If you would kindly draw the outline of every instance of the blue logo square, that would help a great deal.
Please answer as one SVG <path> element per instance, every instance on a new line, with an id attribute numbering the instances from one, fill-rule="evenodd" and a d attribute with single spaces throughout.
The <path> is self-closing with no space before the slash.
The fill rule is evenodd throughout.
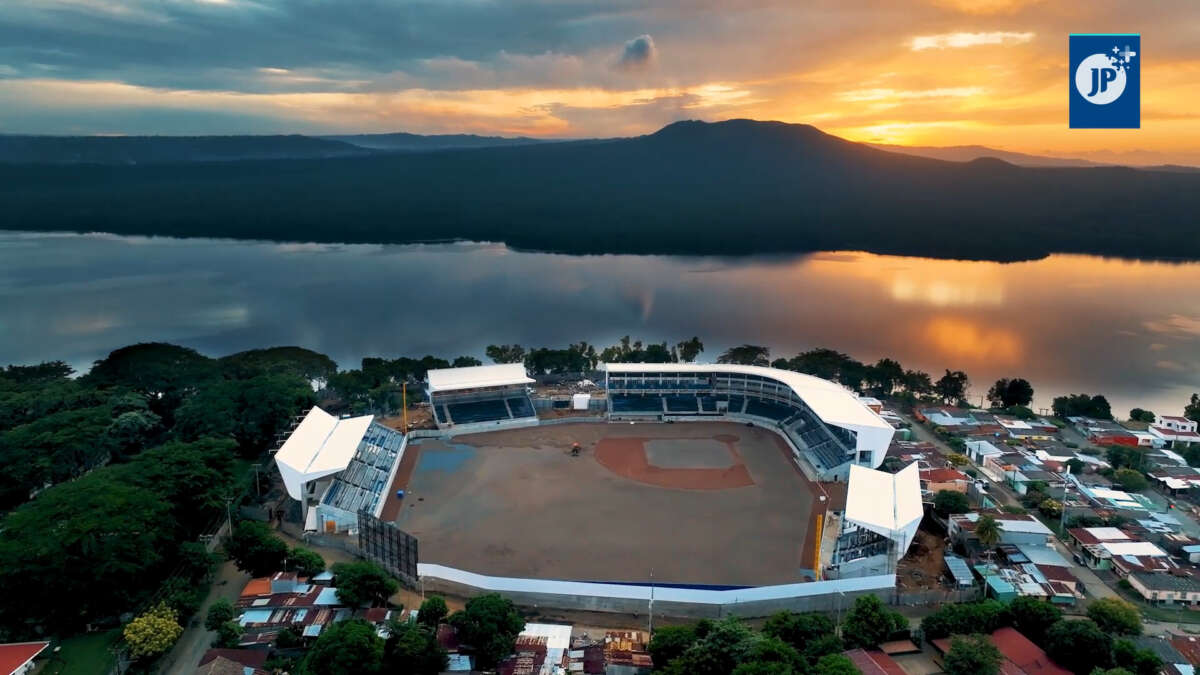
<path id="1" fill-rule="evenodd" d="M 1140 77 L 1141 51 L 1139 34 L 1071 34 L 1069 40 L 1069 127 L 1073 129 L 1140 129 Z"/>

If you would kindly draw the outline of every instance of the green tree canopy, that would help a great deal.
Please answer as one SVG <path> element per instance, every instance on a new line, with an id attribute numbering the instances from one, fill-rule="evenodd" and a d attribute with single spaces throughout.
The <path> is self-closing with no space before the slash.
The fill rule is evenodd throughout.
<path id="1" fill-rule="evenodd" d="M 747 655 L 756 640 L 753 632 L 738 620 L 733 617 L 714 623 L 707 633 L 693 644 L 680 656 L 671 662 L 667 670 L 671 675 L 728 675 L 741 663 L 747 660 Z"/>
<path id="2" fill-rule="evenodd" d="M 718 356 L 716 363 L 764 366 L 768 366 L 770 362 L 768 347 L 744 344 L 742 345 L 728 348 Z"/>
<path id="3" fill-rule="evenodd" d="M 1003 378 L 996 381 L 987 393 L 987 398 L 994 408 L 1009 408 L 1015 406 L 1028 406 L 1032 401 L 1034 390 L 1030 383 L 1022 378 Z"/>
<path id="4" fill-rule="evenodd" d="M 301 671 L 305 675 L 374 675 L 383 671 L 384 641 L 377 635 L 375 626 L 361 619 L 351 619 L 330 624 L 325 628 L 302 662 Z"/>
<path id="5" fill-rule="evenodd" d="M 1012 617 L 1008 606 L 992 598 L 984 601 L 943 605 L 937 610 L 923 619 L 921 623 L 922 633 L 929 639 L 938 639 L 958 634 L 990 633 L 999 628 L 1010 625 Z"/>
<path id="6" fill-rule="evenodd" d="M 1132 421 L 1148 423 L 1153 423 L 1156 419 L 1156 415 L 1151 411 L 1139 408 L 1132 408 L 1129 414 L 1129 419 Z"/>
<path id="7" fill-rule="evenodd" d="M 326 355 L 299 347 L 287 346 L 245 351 L 222 357 L 219 361 L 226 375 L 235 379 L 245 379 L 266 373 L 295 375 L 307 382 L 312 381 L 324 383 L 338 371 L 337 364 Z"/>
<path id="8" fill-rule="evenodd" d="M 431 629 L 436 630 L 438 626 L 448 615 L 448 608 L 445 601 L 441 596 L 435 595 L 431 595 L 420 606 L 417 619 L 418 623 Z"/>
<path id="9" fill-rule="evenodd" d="M 996 646 L 984 635 L 975 634 L 967 636 L 957 635 L 952 638 L 950 648 L 945 656 L 943 667 L 947 675 L 998 675 L 1003 658 Z"/>
<path id="10" fill-rule="evenodd" d="M 688 363 L 694 362 L 700 353 L 704 351 L 704 346 L 701 340 L 697 337 L 693 336 L 692 338 L 679 342 L 676 346 L 679 360 Z"/>
<path id="11" fill-rule="evenodd" d="M 1103 631 L 1110 634 L 1123 635 L 1140 635 L 1142 631 L 1141 617 L 1138 609 L 1131 604 L 1118 598 L 1110 597 L 1096 600 L 1090 604 L 1087 610 L 1087 615 Z"/>
<path id="12" fill-rule="evenodd" d="M 944 374 L 934 385 L 936 394 L 941 400 L 943 404 L 956 404 L 965 399 L 967 390 L 969 386 L 969 379 L 966 373 L 962 371 L 952 371 L 947 369 Z"/>
<path id="13" fill-rule="evenodd" d="M 296 547 L 288 553 L 286 565 L 289 570 L 294 571 L 300 576 L 310 578 L 320 574 L 326 570 L 326 564 L 323 558 L 312 550 Z"/>
<path id="14" fill-rule="evenodd" d="M 1013 627 L 1036 644 L 1044 644 L 1047 630 L 1062 618 L 1062 611 L 1056 606 L 1039 598 L 1028 596 L 1019 596 L 1009 604 L 1008 609 Z"/>
<path id="15" fill-rule="evenodd" d="M 997 520 L 989 514 L 985 514 L 979 518 L 976 523 L 975 532 L 976 536 L 982 545 L 989 549 L 997 545 L 1001 540 L 1003 533 Z"/>
<path id="16" fill-rule="evenodd" d="M 823 614 L 813 612 L 807 613 L 800 613 L 788 611 L 783 611 L 772 615 L 765 621 L 762 630 L 764 635 L 779 638 L 803 653 L 808 646 L 815 641 L 826 636 L 834 635 L 836 627 L 832 619 Z"/>
<path id="17" fill-rule="evenodd" d="M 235 611 L 233 606 L 230 601 L 224 598 L 219 598 L 210 606 L 205 618 L 205 628 L 211 631 L 215 631 L 223 624 L 234 619 L 235 615 Z"/>
<path id="18" fill-rule="evenodd" d="M 437 675 L 448 668 L 449 660 L 447 651 L 438 643 L 435 633 L 424 625 L 405 622 L 392 622 L 388 628 L 389 635 L 385 644 L 383 661 L 384 672 L 414 675 Z"/>
<path id="19" fill-rule="evenodd" d="M 294 417 L 313 405 L 316 401 L 315 394 L 309 384 L 298 376 L 287 374 L 261 374 L 241 380 L 225 380 L 208 385 L 188 399 L 176 413 L 176 434 L 187 440 L 208 436 L 233 439 L 246 454 L 255 454 L 270 447 L 279 433 L 286 431 Z"/>
<path id="20" fill-rule="evenodd" d="M 373 606 L 385 606 L 389 598 L 399 590 L 399 584 L 385 570 L 375 563 L 367 561 L 357 561 L 333 564 L 334 583 L 340 600 L 350 606 L 357 607 L 366 605 Z"/>
<path id="21" fill-rule="evenodd" d="M 525 349 L 516 343 L 511 345 L 488 345 L 485 350 L 486 356 L 496 363 L 520 363 L 524 361 L 525 355 Z"/>
<path id="22" fill-rule="evenodd" d="M 683 626 L 664 626 L 656 628 L 648 646 L 648 651 L 651 656 L 655 669 L 664 668 L 680 655 L 698 639 L 693 626 L 689 625 Z"/>
<path id="23" fill-rule="evenodd" d="M 842 654 L 829 654 L 820 659 L 813 670 L 814 675 L 858 675 L 859 672 L 850 659 Z"/>
<path id="24" fill-rule="evenodd" d="M 265 523 L 247 520 L 239 522 L 235 527 L 232 536 L 226 541 L 226 552 L 239 568 L 256 577 L 266 576 L 283 570 L 289 551 L 288 547 L 283 540 L 275 536 L 270 527 Z"/>
<path id="25" fill-rule="evenodd" d="M 1080 416 L 1097 419 L 1112 420 L 1111 406 L 1104 395 L 1075 394 L 1053 398 L 1052 407 L 1055 416 L 1064 419 L 1069 417 Z"/>
<path id="26" fill-rule="evenodd" d="M 478 668 L 486 669 L 494 667 L 499 661 L 512 653 L 516 638 L 524 627 L 524 621 L 510 600 L 494 593 L 474 597 L 467 602 L 464 610 L 459 611 L 450 616 L 449 623 L 457 629 L 460 640 L 471 647 L 476 659 Z"/>
<path id="27" fill-rule="evenodd" d="M 945 516 L 966 513 L 970 510 L 970 506 L 967 496 L 963 493 L 956 490 L 939 490 L 934 497 L 934 508 L 940 515 Z"/>
<path id="28" fill-rule="evenodd" d="M 1127 468 L 1116 469 L 1114 474 L 1114 478 L 1126 491 L 1137 492 L 1148 488 L 1148 481 L 1141 471 Z"/>
<path id="29" fill-rule="evenodd" d="M 1047 630 L 1045 648 L 1047 653 L 1055 662 L 1079 675 L 1086 675 L 1096 668 L 1108 668 L 1111 664 L 1113 639 L 1096 625 L 1092 620 L 1060 620 Z"/>
<path id="30" fill-rule="evenodd" d="M 873 648 L 884 642 L 895 632 L 907 629 L 908 621 L 903 615 L 886 607 L 876 595 L 865 595 L 857 598 L 843 621 L 842 630 L 843 639 L 849 647 Z"/>
<path id="31" fill-rule="evenodd" d="M 164 343 L 140 343 L 115 350 L 103 359 L 96 361 L 84 379 L 86 383 L 103 388 L 126 388 L 147 396 L 152 409 L 167 421 L 173 420 L 173 411 L 192 393 L 205 383 L 220 376 L 217 363 L 192 349 Z"/>
<path id="32" fill-rule="evenodd" d="M 1136 675 L 1158 675 L 1163 665 L 1163 661 L 1153 650 L 1140 648 L 1130 640 L 1122 638 L 1115 641 L 1113 647 L 1113 661 L 1119 667 L 1131 671 Z"/>

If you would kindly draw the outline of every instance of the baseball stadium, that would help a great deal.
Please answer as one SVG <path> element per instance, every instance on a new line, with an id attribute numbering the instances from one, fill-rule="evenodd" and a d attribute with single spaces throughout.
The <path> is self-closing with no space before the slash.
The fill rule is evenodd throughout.
<path id="1" fill-rule="evenodd" d="M 841 385 L 798 373 L 757 366 L 603 363 L 595 391 L 568 401 L 578 414 L 561 418 L 545 414 L 554 404 L 536 396 L 524 367 L 514 364 L 431 370 L 426 383 L 435 429 L 402 433 L 368 416 L 339 419 L 315 407 L 298 424 L 275 456 L 289 494 L 301 503 L 307 529 L 317 534 L 354 533 L 377 520 L 401 536 L 416 568 L 401 578 L 452 578 L 461 585 L 514 591 L 542 581 L 605 589 L 644 587 L 743 592 L 747 589 L 787 588 L 824 579 L 887 576 L 911 541 L 922 512 L 915 469 L 894 475 L 874 470 L 884 457 L 894 430 L 878 414 Z"/>

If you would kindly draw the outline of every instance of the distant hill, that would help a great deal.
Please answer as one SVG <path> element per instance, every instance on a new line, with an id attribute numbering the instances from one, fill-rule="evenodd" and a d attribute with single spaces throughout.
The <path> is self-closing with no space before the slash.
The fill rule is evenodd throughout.
<path id="1" fill-rule="evenodd" d="M 1001 260 L 1032 259 L 1056 252 L 1200 259 L 1200 239 L 1194 236 L 1196 213 L 1200 213 L 1200 173 L 1145 171 L 1119 167 L 1023 168 L 995 158 L 956 163 L 883 151 L 828 135 L 811 126 L 734 119 L 719 123 L 681 122 L 637 138 L 411 153 L 382 153 L 360 157 L 137 166 L 0 166 L 0 202 L 5 203 L 6 222 L 22 229 L 251 238 L 287 241 L 410 242 L 459 239 L 504 242 L 520 248 L 577 253 L 754 254 L 852 249 L 885 253 Z"/>
<path id="2" fill-rule="evenodd" d="M 338 141 L 297 135 L 243 136 L 208 136 L 188 137 L 166 136 L 32 136 L 0 135 L 0 162 L 12 163 L 83 164 L 144 164 L 148 163 L 349 157 L 370 154 L 365 148 Z"/>
<path id="3" fill-rule="evenodd" d="M 434 135 L 421 135 L 400 132 L 396 133 L 323 136 L 326 139 L 346 143 L 365 148 L 377 150 L 415 152 L 454 149 L 497 147 L 535 144 L 549 142 L 545 140 L 525 137 L 499 137 L 468 134 Z"/>
<path id="4" fill-rule="evenodd" d="M 1031 167 L 1077 167 L 1108 166 L 1106 164 L 1083 159 L 1049 157 L 999 150 L 979 145 L 947 146 L 943 147 L 927 146 L 906 146 L 882 144 L 867 144 L 877 149 L 904 154 L 958 162 L 964 162 L 986 157 L 996 158 L 1018 166 Z"/>

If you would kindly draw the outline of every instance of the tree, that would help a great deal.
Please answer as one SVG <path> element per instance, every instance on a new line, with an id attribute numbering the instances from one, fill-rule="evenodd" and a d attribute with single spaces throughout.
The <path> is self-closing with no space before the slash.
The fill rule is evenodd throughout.
<path id="1" fill-rule="evenodd" d="M 997 675 L 1003 657 L 995 645 L 984 635 L 975 634 L 968 636 L 956 636 L 952 638 L 950 647 L 944 659 L 943 668 L 948 675 Z"/>
<path id="2" fill-rule="evenodd" d="M 1110 597 L 1096 600 L 1087 608 L 1087 616 L 1103 631 L 1110 634 L 1125 635 L 1140 635 L 1142 631 L 1141 615 L 1135 606 L 1118 598 Z"/>
<path id="3" fill-rule="evenodd" d="M 457 356 L 450 365 L 454 368 L 470 367 L 483 365 L 481 361 L 473 356 Z"/>
<path id="4" fill-rule="evenodd" d="M 648 645 L 648 650 L 655 668 L 660 669 L 664 668 L 686 651 L 697 639 L 694 626 L 664 626 L 656 629 Z"/>
<path id="5" fill-rule="evenodd" d="M 1035 597 L 1022 595 L 1016 598 L 1009 605 L 1009 610 L 1012 620 L 1013 627 L 1036 644 L 1044 644 L 1047 629 L 1062 619 L 1062 611 L 1055 605 Z"/>
<path id="6" fill-rule="evenodd" d="M 1106 398 L 1101 395 L 1075 394 L 1053 398 L 1052 407 L 1055 416 L 1064 419 L 1078 416 L 1106 420 L 1112 420 L 1111 408 Z"/>
<path id="7" fill-rule="evenodd" d="M 968 512 L 970 508 L 969 502 L 967 496 L 963 493 L 956 490 L 939 490 L 934 497 L 934 507 L 937 512 L 944 517 L 953 514 L 960 514 Z"/>
<path id="8" fill-rule="evenodd" d="M 178 621 L 177 613 L 172 609 L 160 603 L 131 621 L 124 629 L 123 636 L 130 649 L 131 656 L 135 659 L 157 656 L 168 650 L 182 634 L 183 630 Z"/>
<path id="9" fill-rule="evenodd" d="M 334 583 L 339 600 L 352 607 L 368 606 L 384 606 L 390 597 L 399 590 L 399 584 L 382 568 L 376 564 L 368 561 L 337 563 L 333 565 Z"/>
<path id="10" fill-rule="evenodd" d="M 985 601 L 956 604 L 948 604 L 941 606 L 938 610 L 924 618 L 921 623 L 922 633 L 929 639 L 944 638 L 956 634 L 990 633 L 1002 627 L 1010 625 L 1012 618 L 1005 604 L 992 598 Z"/>
<path id="11" fill-rule="evenodd" d="M 886 607 L 876 595 L 865 595 L 857 598 L 852 608 L 848 611 L 842 626 L 843 639 L 849 647 L 873 648 L 885 641 L 896 631 L 902 630 L 908 626 L 908 620 L 897 612 Z"/>
<path id="12" fill-rule="evenodd" d="M 1003 378 L 996 381 L 987 394 L 988 401 L 996 408 L 1009 408 L 1013 406 L 1027 406 L 1032 402 L 1033 394 L 1033 388 L 1027 380 L 1020 378 Z"/>
<path id="13" fill-rule="evenodd" d="M 237 648 L 244 631 L 243 627 L 236 621 L 231 620 L 221 623 L 216 629 L 217 636 L 214 641 L 214 646 L 221 648 Z"/>
<path id="14" fill-rule="evenodd" d="M 802 672 L 807 665 L 795 647 L 776 637 L 759 635 L 756 639 L 752 639 L 742 663 L 747 664 L 759 663 L 772 665 L 776 668 L 776 672 Z"/>
<path id="15" fill-rule="evenodd" d="M 479 669 L 492 669 L 500 660 L 512 653 L 516 638 L 524 627 L 524 621 L 511 601 L 497 594 L 492 593 L 469 599 L 464 609 L 449 616 L 449 623 L 457 629 L 460 640 L 472 649 Z"/>
<path id="16" fill-rule="evenodd" d="M 754 641 L 754 633 L 733 616 L 713 624 L 710 630 L 670 664 L 667 672 L 673 675 L 726 675 L 732 672 L 737 665 L 745 661 Z"/>
<path id="17" fill-rule="evenodd" d="M 999 543 L 1003 534 L 999 524 L 993 516 L 986 514 L 979 518 L 976 524 L 975 533 L 981 544 L 989 550 Z"/>
<path id="18" fill-rule="evenodd" d="M 1132 408 L 1129 414 L 1129 420 L 1137 422 L 1153 423 L 1156 419 L 1156 415 L 1151 411 L 1139 408 Z"/>
<path id="19" fill-rule="evenodd" d="M 311 578 L 324 572 L 326 568 L 326 564 L 323 558 L 315 552 L 304 548 L 297 547 L 288 552 L 287 563 L 288 569 L 294 571 L 300 576 L 307 578 Z"/>
<path id="20" fill-rule="evenodd" d="M 903 388 L 908 392 L 919 397 L 928 395 L 934 392 L 934 387 L 929 374 L 922 371 L 911 370 L 907 370 L 904 374 L 902 381 Z"/>
<path id="21" fill-rule="evenodd" d="M 1061 620 L 1047 630 L 1045 648 L 1048 655 L 1059 664 L 1068 668 L 1078 675 L 1086 675 L 1096 668 L 1108 668 L 1111 664 L 1112 638 L 1098 627 L 1092 620 Z"/>
<path id="22" fill-rule="evenodd" d="M 1184 415 L 1187 419 L 1194 421 L 1200 421 L 1200 394 L 1193 393 L 1190 398 L 1189 403 L 1185 406 Z"/>
<path id="23" fill-rule="evenodd" d="M 391 622 L 388 627 L 388 637 L 385 644 L 383 662 L 384 672 L 417 675 L 437 675 L 448 668 L 449 660 L 447 651 L 438 643 L 435 632 L 424 625 L 405 622 Z"/>
<path id="24" fill-rule="evenodd" d="M 315 395 L 309 383 L 298 376 L 286 374 L 263 374 L 241 380 L 226 380 L 206 386 L 182 404 L 176 414 L 176 433 L 185 440 L 193 440 L 205 436 L 234 439 L 247 456 L 255 455 L 274 443 L 277 436 L 287 430 L 295 416 L 316 404 Z"/>
<path id="25" fill-rule="evenodd" d="M 721 364 L 734 364 L 764 366 L 768 366 L 770 362 L 769 357 L 769 348 L 762 346 L 745 344 L 728 348 L 718 357 L 717 362 Z"/>
<path id="26" fill-rule="evenodd" d="M 813 672 L 817 675 L 858 675 L 859 672 L 850 659 L 842 654 L 830 654 L 823 657 L 817 662 Z"/>
<path id="27" fill-rule="evenodd" d="M 222 598 L 217 600 L 210 606 L 205 619 L 205 628 L 210 631 L 215 631 L 223 624 L 234 619 L 235 615 L 235 611 L 233 605 L 226 599 Z"/>
<path id="28" fill-rule="evenodd" d="M 797 671 L 791 667 L 786 665 L 772 662 L 765 662 L 753 661 L 739 664 L 732 672 L 731 675 L 798 675 Z"/>
<path id="29" fill-rule="evenodd" d="M 1148 481 L 1140 471 L 1128 468 L 1120 468 L 1115 471 L 1114 475 L 1114 479 L 1121 485 L 1124 490 L 1132 492 L 1138 492 L 1148 487 Z"/>
<path id="30" fill-rule="evenodd" d="M 1080 475 L 1085 471 L 1086 467 L 1084 462 L 1076 458 L 1067 459 L 1066 465 L 1072 475 Z"/>
<path id="31" fill-rule="evenodd" d="M 149 445 L 153 439 L 160 435 L 161 427 L 161 419 L 153 413 L 148 411 L 131 411 L 122 413 L 115 418 L 105 430 L 105 434 L 115 459 L 124 460 L 138 453 Z"/>
<path id="32" fill-rule="evenodd" d="M 518 344 L 510 345 L 488 345 L 485 350 L 485 355 L 496 363 L 520 363 L 524 361 L 526 352 L 524 348 Z"/>
<path id="33" fill-rule="evenodd" d="M 239 522 L 235 527 L 233 534 L 226 543 L 226 552 L 238 568 L 256 577 L 261 577 L 283 570 L 289 551 L 285 542 L 274 535 L 270 527 L 265 523 L 247 520 Z"/>
<path id="34" fill-rule="evenodd" d="M 147 396 L 153 411 L 169 423 L 173 420 L 173 412 L 185 398 L 199 389 L 201 385 L 219 377 L 217 363 L 192 349 L 164 343 L 142 343 L 117 349 L 103 359 L 96 361 L 84 379 L 85 383 L 102 388 L 126 388 Z"/>
<path id="35" fill-rule="evenodd" d="M 266 373 L 288 373 L 299 377 L 305 381 L 316 383 L 318 388 L 323 387 L 338 370 L 337 364 L 326 355 L 296 346 L 285 346 L 244 351 L 220 358 L 219 361 L 227 377 L 234 379 L 245 379 Z"/>
<path id="36" fill-rule="evenodd" d="M 823 637 L 835 634 L 836 626 L 831 618 L 825 615 L 817 613 L 799 613 L 788 611 L 783 611 L 770 616 L 764 623 L 762 630 L 763 635 L 779 638 L 803 653 L 816 641 Z"/>
<path id="37" fill-rule="evenodd" d="M 905 373 L 900 363 L 892 359 L 884 358 L 865 368 L 864 380 L 869 391 L 875 396 L 889 396 L 904 380 Z"/>
<path id="38" fill-rule="evenodd" d="M 431 629 L 436 630 L 438 626 L 448 615 L 448 608 L 443 598 L 437 595 L 431 595 L 420 606 L 417 619 L 418 623 Z"/>
<path id="39" fill-rule="evenodd" d="M 384 641 L 377 635 L 375 626 L 361 619 L 351 619 L 330 624 L 325 628 L 304 659 L 301 671 L 306 675 L 373 675 L 382 671 L 384 649 Z"/>
<path id="40" fill-rule="evenodd" d="M 1158 675 L 1163 665 L 1163 661 L 1153 650 L 1140 648 L 1129 639 L 1117 639 L 1113 646 L 1113 661 L 1118 667 L 1126 669 L 1137 675 Z"/>
<path id="41" fill-rule="evenodd" d="M 680 342 L 676 345 L 679 360 L 688 363 L 694 362 L 700 353 L 704 351 L 704 346 L 698 337 L 694 337 Z"/>
<path id="42" fill-rule="evenodd" d="M 970 380 L 964 371 L 952 371 L 947 369 L 944 374 L 934 385 L 935 392 L 943 404 L 957 404 L 965 399 Z"/>

